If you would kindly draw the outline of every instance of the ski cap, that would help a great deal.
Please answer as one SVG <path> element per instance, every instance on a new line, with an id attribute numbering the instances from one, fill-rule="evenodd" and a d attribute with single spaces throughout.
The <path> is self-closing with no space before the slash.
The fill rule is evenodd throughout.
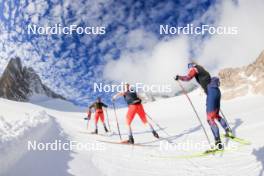
<path id="1" fill-rule="evenodd" d="M 188 68 L 191 68 L 197 65 L 196 63 L 192 62 L 190 63 L 188 63 Z"/>

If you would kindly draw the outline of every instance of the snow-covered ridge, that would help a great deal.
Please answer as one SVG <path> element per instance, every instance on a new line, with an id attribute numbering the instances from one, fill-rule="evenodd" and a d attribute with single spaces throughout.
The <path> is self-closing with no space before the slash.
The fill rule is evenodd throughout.
<path id="1" fill-rule="evenodd" d="M 44 134 L 48 131 L 51 124 L 51 118 L 45 111 L 41 111 L 37 115 L 31 116 L 33 115 L 28 114 L 26 118 L 21 118 L 23 119 L 12 121 L 14 122 L 8 122 L 2 115 L 0 118 L 0 153 L 1 157 L 0 164 L 1 165 L 0 176 L 4 173 L 14 165 L 24 155 L 28 152 L 25 147 L 27 144 L 28 140 L 37 140 L 43 137 Z"/>
<path id="2" fill-rule="evenodd" d="M 20 120 L 18 120 L 12 123 L 7 122 L 2 115 L 0 118 L 0 149 L 3 148 L 3 144 L 22 137 L 34 128 L 38 127 L 40 125 L 46 124 L 50 121 L 50 117 L 47 115 L 45 111 L 39 112 L 39 115 L 35 116 L 30 116 L 28 113 L 28 117 Z"/>

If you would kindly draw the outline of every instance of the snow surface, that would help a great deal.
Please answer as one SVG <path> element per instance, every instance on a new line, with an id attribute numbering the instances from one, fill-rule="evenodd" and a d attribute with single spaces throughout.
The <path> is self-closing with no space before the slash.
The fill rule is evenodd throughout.
<path id="1" fill-rule="evenodd" d="M 119 137 L 117 134 L 115 118 L 113 110 L 109 109 L 108 112 L 111 128 L 115 133 L 107 136 L 99 135 L 97 136 L 86 133 L 94 129 L 93 119 L 89 125 L 89 129 L 87 129 L 87 121 L 83 121 L 86 114 L 82 108 L 75 107 L 67 102 L 47 99 L 42 98 L 33 100 L 29 103 L 14 102 L 0 98 L 0 104 L 1 108 L 0 115 L 0 175 L 7 176 L 25 175 L 29 176 L 42 175 L 75 175 L 79 176 L 86 175 L 104 175 L 117 176 L 160 175 L 165 176 L 174 175 L 243 175 L 262 176 L 264 168 L 264 141 L 263 137 L 264 127 L 264 121 L 262 118 L 264 111 L 264 100 L 263 96 L 254 96 L 250 95 L 232 100 L 222 102 L 222 108 L 235 134 L 239 137 L 249 140 L 252 144 L 247 146 L 242 146 L 235 142 L 222 139 L 228 145 L 238 146 L 237 150 L 235 150 L 205 157 L 191 158 L 176 158 L 180 156 L 197 153 L 195 148 L 191 151 L 173 150 L 168 151 L 160 150 L 160 141 L 156 142 L 148 128 L 143 126 L 138 117 L 134 119 L 132 126 L 134 134 L 135 142 L 147 145 L 146 147 L 99 143 L 95 140 L 100 140 L 119 141 Z M 175 144 L 192 142 L 190 143 L 206 142 L 205 136 L 185 96 L 180 96 L 172 98 L 165 99 L 145 104 L 145 111 L 170 134 L 170 140 Z M 34 140 L 45 143 L 60 140 L 62 143 L 72 141 L 76 141 L 81 143 L 98 144 L 102 146 L 101 150 L 94 150 L 88 151 L 84 150 L 58 151 L 32 151 L 27 149 L 28 141 Z M 193 102 L 212 141 L 213 139 L 206 121 L 205 114 L 205 98 L 199 91 L 195 91 L 189 94 Z M 125 125 L 125 120 L 126 108 L 118 109 L 117 114 L 123 139 L 127 139 L 127 130 Z M 168 137 L 160 130 L 154 125 L 161 137 Z M 105 134 L 101 124 L 99 124 L 99 134 Z M 177 156 L 173 158 L 159 157 L 159 156 Z"/>

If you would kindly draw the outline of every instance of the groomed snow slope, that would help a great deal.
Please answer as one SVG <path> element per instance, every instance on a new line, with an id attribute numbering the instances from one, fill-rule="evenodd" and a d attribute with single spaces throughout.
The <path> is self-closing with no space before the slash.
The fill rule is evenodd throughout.
<path id="1" fill-rule="evenodd" d="M 142 175 L 196 175 L 242 175 L 249 176 L 264 175 L 264 141 L 263 137 L 264 127 L 264 121 L 262 117 L 264 113 L 264 100 L 263 96 L 249 96 L 222 102 L 222 108 L 229 121 L 233 130 L 238 137 L 249 140 L 252 144 L 247 146 L 244 146 L 232 141 L 222 140 L 229 146 L 235 146 L 237 149 L 218 154 L 205 157 L 189 158 L 181 158 L 182 156 L 191 155 L 197 153 L 198 149 L 193 148 L 188 151 L 184 151 L 172 148 L 168 151 L 162 150 L 166 140 L 151 142 L 155 140 L 148 128 L 143 126 L 137 116 L 133 122 L 132 126 L 134 133 L 135 142 L 147 145 L 143 147 L 135 146 L 119 145 L 95 142 L 101 140 L 119 141 L 119 136 L 115 134 L 108 136 L 101 135 L 97 136 L 88 134 L 94 128 L 92 120 L 87 131 L 86 127 L 87 123 L 83 119 L 86 115 L 82 109 L 73 108 L 73 113 L 68 109 L 63 109 L 64 102 L 39 102 L 37 106 L 29 103 L 19 103 L 6 100 L 0 98 L 0 105 L 1 107 L 0 116 L 2 116 L 0 123 L 0 150 L 1 156 L 0 160 L 1 164 L 0 175 L 25 175 L 29 176 L 34 175 L 109 175 L 113 176 Z M 173 98 L 161 100 L 144 105 L 146 112 L 170 134 L 170 140 L 174 143 L 168 145 L 173 146 L 181 144 L 195 144 L 207 141 L 205 136 L 185 96 L 180 96 Z M 39 142 L 53 142 L 58 139 L 63 143 L 74 141 L 93 146 L 100 146 L 90 151 L 84 150 L 60 151 L 27 151 L 27 140 L 35 140 Z M 190 93 L 190 96 L 199 113 L 203 123 L 212 141 L 212 136 L 208 127 L 205 116 L 205 97 L 197 91 Z M 127 130 L 125 124 L 125 120 L 126 108 L 118 109 L 117 114 L 119 121 L 123 139 L 127 139 Z M 108 109 L 111 128 L 117 133 L 114 112 Z M 161 137 L 168 137 L 161 131 L 155 126 Z M 104 134 L 101 123 L 99 125 L 99 133 Z M 57 105 L 60 110 L 55 110 Z M 170 159 L 166 156 L 174 156 Z M 4 169 L 2 169 L 2 163 L 4 163 Z M 39 106 L 43 103 L 45 107 Z M 16 133 L 13 131 L 20 131 Z"/>

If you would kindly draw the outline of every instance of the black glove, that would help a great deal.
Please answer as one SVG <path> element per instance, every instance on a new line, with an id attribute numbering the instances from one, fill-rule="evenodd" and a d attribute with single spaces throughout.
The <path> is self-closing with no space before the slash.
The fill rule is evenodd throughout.
<path id="1" fill-rule="evenodd" d="M 87 113 L 87 119 L 90 120 L 91 118 L 91 111 L 90 109 Z"/>
<path id="2" fill-rule="evenodd" d="M 177 75 L 173 78 L 177 81 L 179 80 L 179 75 Z"/>

